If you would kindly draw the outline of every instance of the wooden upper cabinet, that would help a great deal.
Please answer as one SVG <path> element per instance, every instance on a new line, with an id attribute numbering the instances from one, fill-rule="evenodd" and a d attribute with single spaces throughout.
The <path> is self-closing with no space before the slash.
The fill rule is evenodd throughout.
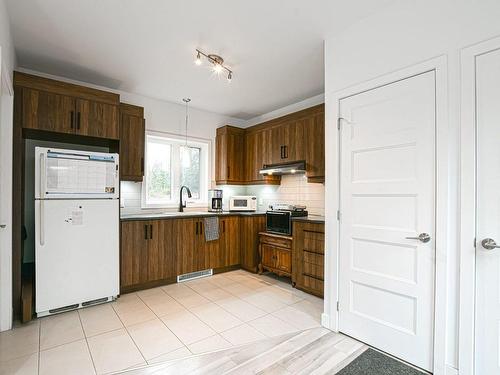
<path id="1" fill-rule="evenodd" d="M 76 133 L 82 135 L 100 138 L 113 139 L 119 139 L 119 106 L 89 100 L 77 99 L 76 102 Z"/>
<path id="2" fill-rule="evenodd" d="M 21 123 L 23 128 L 66 134 L 73 134 L 114 140 L 119 139 L 119 95 L 78 85 L 71 84 L 63 82 L 18 72 L 14 72 L 14 84 L 16 88 L 22 89 L 22 116 Z"/>
<path id="3" fill-rule="evenodd" d="M 76 127 L 75 99 L 71 97 L 27 88 L 22 89 L 22 90 L 22 119 L 24 128 L 43 130 L 67 134 L 74 133 Z"/>
<path id="4" fill-rule="evenodd" d="M 325 134 L 324 105 L 322 104 L 256 125 L 245 130 L 228 126 L 217 129 L 216 148 L 216 183 L 221 184 L 280 184 L 280 176 L 263 176 L 258 173 L 264 165 L 286 163 L 300 161 L 306 161 L 306 173 L 309 182 L 324 182 L 325 148 Z"/>
<path id="5" fill-rule="evenodd" d="M 323 111 L 316 114 L 308 120 L 305 133 L 306 157 L 305 155 L 306 165 L 306 175 L 308 179 L 308 182 L 319 182 L 323 183 L 325 180 L 325 118 L 324 111 Z"/>
<path id="6" fill-rule="evenodd" d="M 144 112 L 143 108 L 127 104 L 120 103 L 120 170 L 121 180 L 132 181 L 142 181 L 144 174 L 144 161 L 145 139 L 145 127 Z"/>
<path id="7" fill-rule="evenodd" d="M 301 120 L 285 122 L 284 124 L 277 126 L 272 129 L 272 164 L 284 163 L 305 160 L 305 140 L 304 136 L 305 130 L 305 124 L 307 120 L 301 118 Z"/>
<path id="8" fill-rule="evenodd" d="M 259 172 L 263 167 L 264 165 L 273 163 L 273 157 L 272 153 L 273 149 L 272 142 L 272 129 L 262 129 L 254 131 L 247 131 L 245 137 L 245 156 L 244 160 L 245 170 L 245 184 L 280 184 L 280 176 L 262 176 Z"/>
<path id="9" fill-rule="evenodd" d="M 230 126 L 226 126 L 217 129 L 216 140 L 216 165 L 215 169 L 216 173 L 216 182 L 219 184 L 239 184 L 244 183 L 244 147 L 245 143 L 244 136 L 245 131 L 243 129 Z"/>

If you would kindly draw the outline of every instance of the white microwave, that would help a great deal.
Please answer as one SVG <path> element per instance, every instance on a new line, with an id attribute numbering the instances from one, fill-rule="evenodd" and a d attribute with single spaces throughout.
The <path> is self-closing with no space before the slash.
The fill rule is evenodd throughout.
<path id="1" fill-rule="evenodd" d="M 256 211 L 257 209 L 257 197 L 255 196 L 233 196 L 229 198 L 229 211 Z"/>

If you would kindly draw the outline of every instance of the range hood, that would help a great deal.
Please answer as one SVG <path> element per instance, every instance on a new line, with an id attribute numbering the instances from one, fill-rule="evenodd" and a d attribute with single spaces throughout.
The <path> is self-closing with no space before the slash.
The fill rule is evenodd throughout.
<path id="1" fill-rule="evenodd" d="M 278 164 L 274 164 L 264 165 L 263 168 L 259 172 L 260 174 L 265 175 L 281 175 L 300 174 L 304 174 L 306 171 L 306 165 L 305 161 L 297 161 L 295 162 L 286 163 Z"/>

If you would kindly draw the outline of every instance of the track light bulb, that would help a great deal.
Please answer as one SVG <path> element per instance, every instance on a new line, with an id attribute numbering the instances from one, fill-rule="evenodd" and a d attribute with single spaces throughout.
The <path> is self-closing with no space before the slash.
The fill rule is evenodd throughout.
<path id="1" fill-rule="evenodd" d="M 221 65 L 217 63 L 215 63 L 213 70 L 218 74 L 220 74 L 222 70 L 223 69 Z"/>
<path id="2" fill-rule="evenodd" d="M 228 82 L 231 82 L 232 78 L 232 72 L 229 72 L 227 78 Z"/>
<path id="3" fill-rule="evenodd" d="M 195 59 L 195 64 L 199 66 L 200 65 L 202 64 L 201 55 L 199 51 L 197 53 L 196 61 Z"/>

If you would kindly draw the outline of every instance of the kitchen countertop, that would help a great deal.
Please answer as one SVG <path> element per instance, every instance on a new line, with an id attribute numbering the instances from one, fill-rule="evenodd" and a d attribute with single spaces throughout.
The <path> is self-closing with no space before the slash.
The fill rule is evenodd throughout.
<path id="1" fill-rule="evenodd" d="M 152 212 L 142 213 L 120 214 L 120 221 L 139 220 L 164 219 L 194 218 L 218 216 L 216 217 L 225 216 L 252 216 L 265 215 L 265 211 L 247 212 L 233 212 L 225 211 L 220 213 L 216 212 L 210 212 L 187 211 L 183 212 L 157 212 L 159 213 Z"/>
<path id="2" fill-rule="evenodd" d="M 313 223 L 325 223 L 325 218 L 324 216 L 314 215 L 308 215 L 310 216 L 300 217 L 293 217 L 292 220 L 295 221 L 301 221 Z"/>

